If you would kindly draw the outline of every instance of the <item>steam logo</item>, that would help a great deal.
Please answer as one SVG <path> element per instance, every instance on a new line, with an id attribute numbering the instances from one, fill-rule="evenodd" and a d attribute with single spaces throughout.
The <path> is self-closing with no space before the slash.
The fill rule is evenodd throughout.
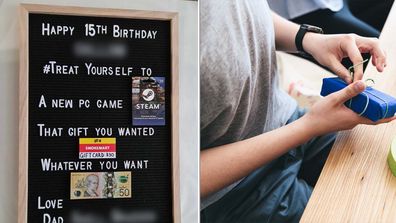
<path id="1" fill-rule="evenodd" d="M 145 89 L 142 94 L 143 99 L 146 101 L 152 101 L 154 99 L 155 95 L 154 91 L 151 89 Z"/>

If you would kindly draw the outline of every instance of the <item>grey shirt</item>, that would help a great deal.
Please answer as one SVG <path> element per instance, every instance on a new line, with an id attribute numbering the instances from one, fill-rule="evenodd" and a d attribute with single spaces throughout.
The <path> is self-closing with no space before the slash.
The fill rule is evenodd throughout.
<path id="1" fill-rule="evenodd" d="M 200 55 L 201 117 L 200 121 L 201 129 L 201 148 L 206 149 L 243 140 L 283 126 L 297 107 L 296 102 L 291 98 L 279 87 L 276 63 L 274 31 L 271 12 L 266 1 L 262 0 L 200 0 Z M 232 189 L 240 181 L 238 181 L 203 199 L 201 203 L 201 209 L 206 207 L 219 199 Z"/>

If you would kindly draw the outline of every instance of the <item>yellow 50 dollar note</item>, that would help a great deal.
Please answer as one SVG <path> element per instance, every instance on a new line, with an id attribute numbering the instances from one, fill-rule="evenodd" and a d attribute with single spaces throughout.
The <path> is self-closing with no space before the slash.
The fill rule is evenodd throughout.
<path id="1" fill-rule="evenodd" d="M 131 198 L 131 171 L 120 171 L 118 172 L 71 172 L 70 197 L 71 200 L 80 199 L 100 199 L 123 198 Z"/>

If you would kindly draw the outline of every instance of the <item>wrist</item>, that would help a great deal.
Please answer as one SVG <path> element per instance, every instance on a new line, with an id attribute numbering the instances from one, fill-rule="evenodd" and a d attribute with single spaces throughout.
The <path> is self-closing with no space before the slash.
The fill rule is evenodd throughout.
<path id="1" fill-rule="evenodd" d="M 300 131 L 302 132 L 307 139 L 310 139 L 317 136 L 321 134 L 318 127 L 318 122 L 317 124 L 308 112 L 307 114 L 306 114 L 296 121 L 299 126 Z"/>
<path id="2" fill-rule="evenodd" d="M 313 56 L 315 51 L 315 48 L 320 47 L 318 43 L 317 45 L 318 40 L 322 37 L 322 34 L 315 33 L 309 32 L 307 32 L 304 37 L 302 41 L 302 46 L 305 52 Z"/>
<path id="3" fill-rule="evenodd" d="M 323 34 L 323 30 L 319 27 L 311 25 L 306 24 L 302 24 L 299 29 L 295 37 L 295 44 L 297 49 L 301 55 L 309 56 L 313 56 L 312 55 L 311 53 L 313 48 L 309 46 L 313 44 L 307 39 L 312 39 L 310 38 L 316 35 L 310 35 L 314 33 L 319 34 Z"/>

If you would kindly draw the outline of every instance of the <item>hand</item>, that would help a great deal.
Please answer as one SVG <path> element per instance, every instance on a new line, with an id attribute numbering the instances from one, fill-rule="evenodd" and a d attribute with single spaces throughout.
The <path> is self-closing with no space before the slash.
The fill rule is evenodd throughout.
<path id="1" fill-rule="evenodd" d="M 354 68 L 354 79 L 353 81 L 348 70 L 340 63 L 344 57 L 349 57 L 353 63 L 355 65 L 362 62 L 363 60 L 361 53 L 370 53 L 372 57 L 372 63 L 380 73 L 382 72 L 386 66 L 386 55 L 384 50 L 380 46 L 377 38 L 367 38 L 352 34 L 324 35 L 313 33 L 307 33 L 303 40 L 303 48 L 317 60 L 321 64 L 329 68 L 337 74 L 337 75 L 348 83 L 351 83 L 358 80 L 361 80 L 363 76 L 363 66 L 359 65 Z"/>
<path id="2" fill-rule="evenodd" d="M 357 81 L 352 84 L 339 91 L 333 93 L 325 97 L 321 100 L 316 103 L 307 114 L 302 117 L 302 121 L 305 121 L 309 131 L 311 131 L 312 136 L 316 136 L 324 134 L 341 130 L 351 129 L 359 124 L 363 124 L 374 125 L 389 122 L 396 119 L 396 116 L 394 117 L 384 119 L 374 122 L 366 118 L 360 116 L 345 106 L 344 103 L 353 97 L 364 91 L 366 86 L 363 81 Z"/>

